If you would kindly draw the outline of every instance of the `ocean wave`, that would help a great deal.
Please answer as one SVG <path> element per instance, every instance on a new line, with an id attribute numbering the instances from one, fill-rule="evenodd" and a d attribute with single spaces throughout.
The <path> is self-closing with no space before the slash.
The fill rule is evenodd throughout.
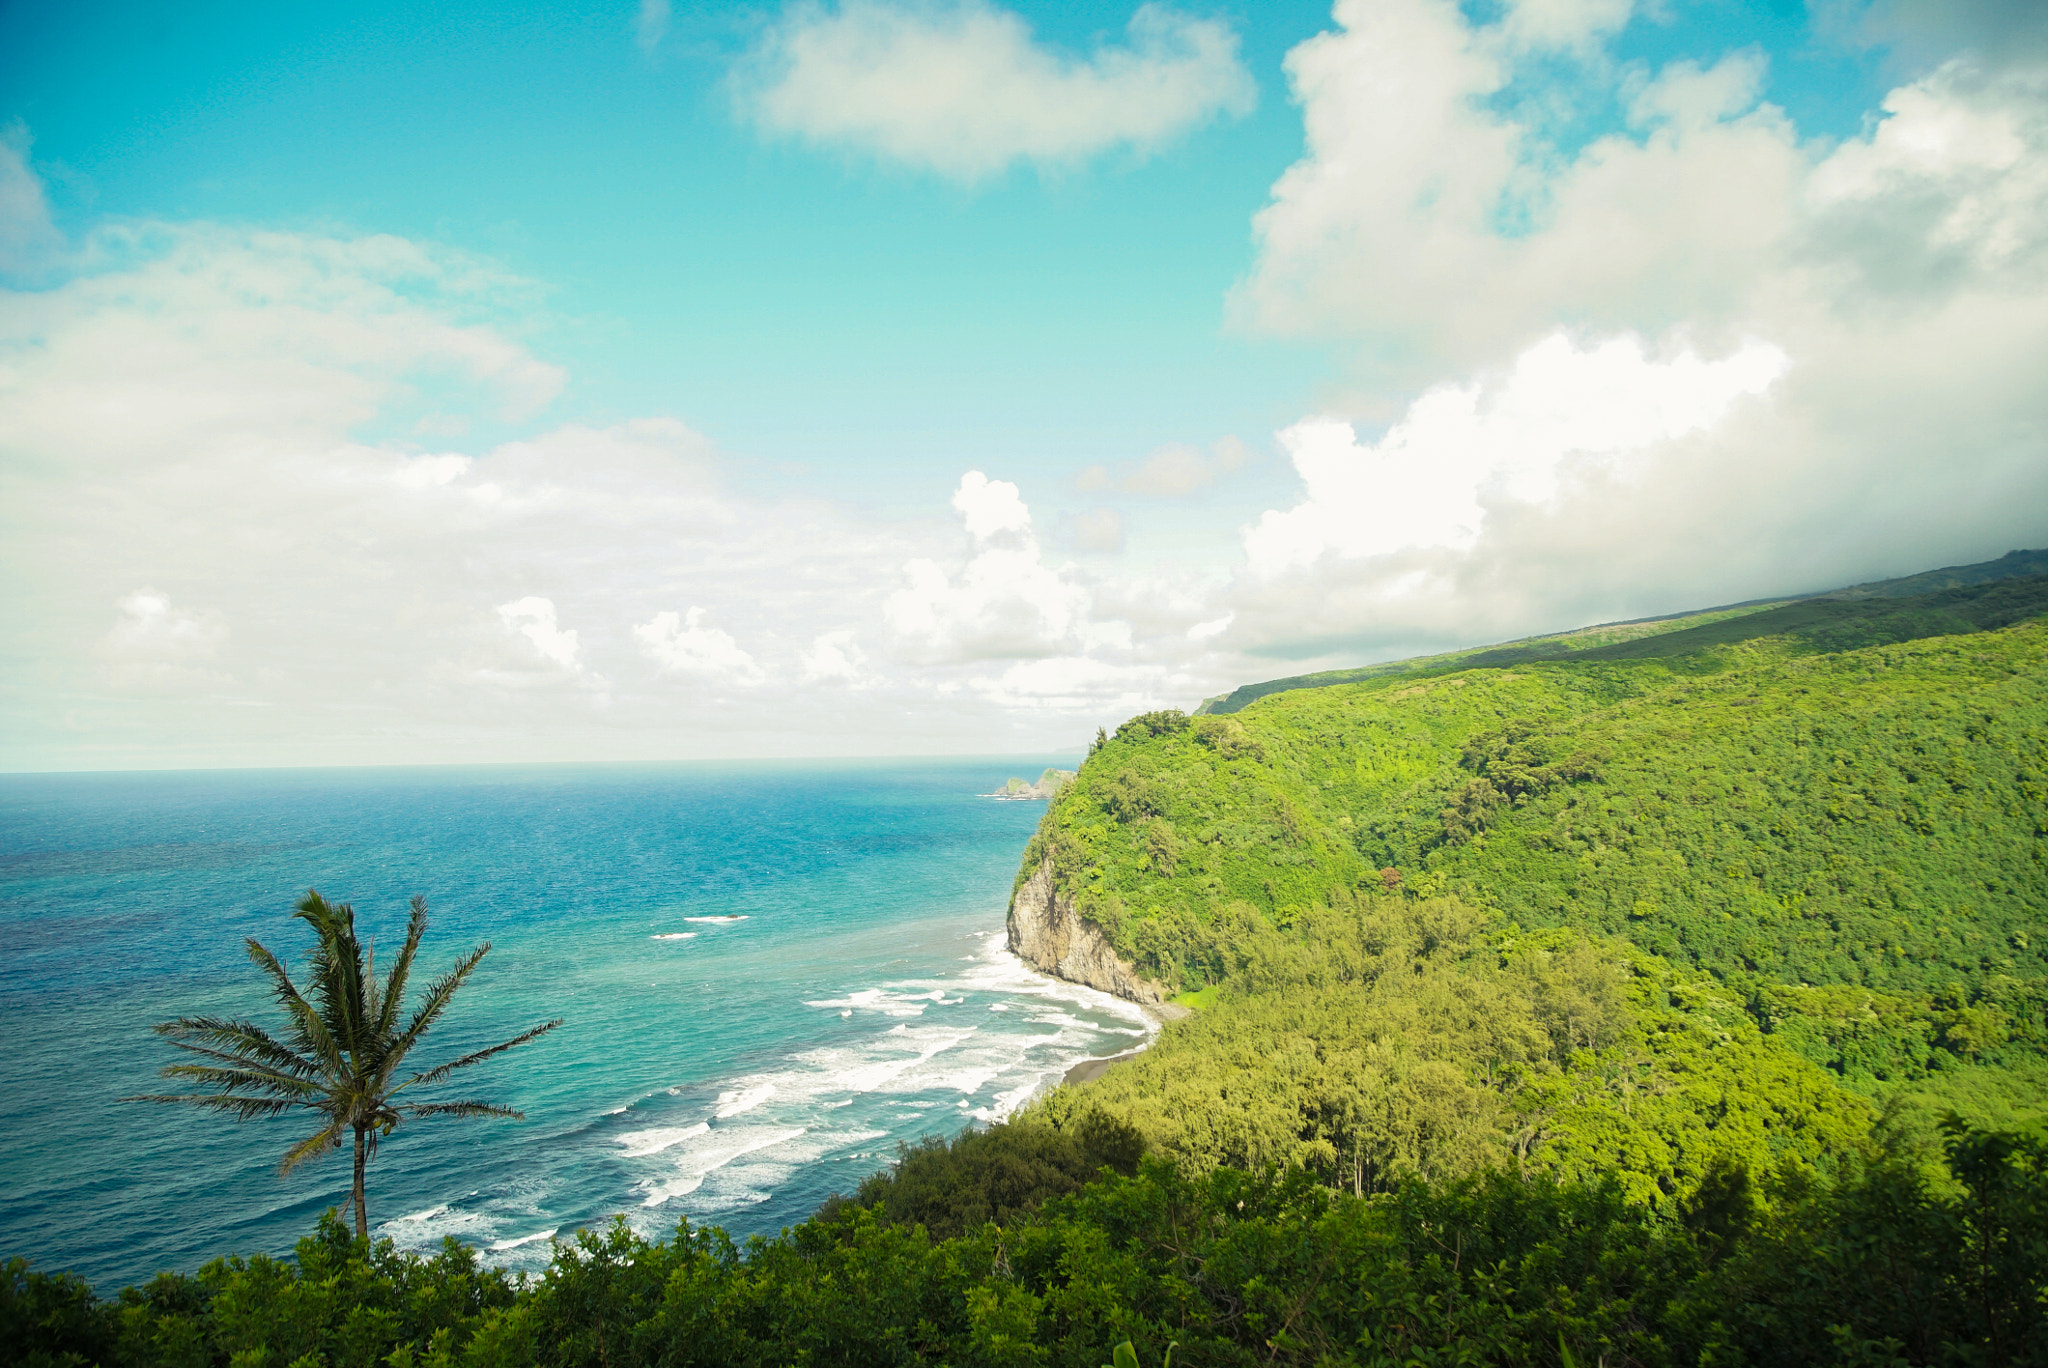
<path id="1" fill-rule="evenodd" d="M 660 1153 L 694 1137 L 705 1134 L 710 1128 L 708 1123 L 700 1122 L 692 1126 L 671 1128 L 656 1128 L 622 1133 L 614 1138 L 624 1149 L 625 1157 L 645 1157 Z"/>
<path id="2" fill-rule="evenodd" d="M 519 1237 L 498 1240 L 490 1245 L 490 1251 L 501 1253 L 516 1249 L 526 1245 L 553 1238 L 560 1227 L 552 1227 L 547 1230 Z"/>
<path id="3" fill-rule="evenodd" d="M 427 1220 L 447 1212 L 448 1208 L 446 1204 L 438 1204 L 432 1207 L 416 1212 L 406 1214 L 392 1219 L 388 1224 L 412 1223 Z"/>
<path id="4" fill-rule="evenodd" d="M 690 923 L 728 924 L 743 921 L 749 919 L 746 914 L 735 914 L 733 915 L 715 915 L 687 916 L 681 919 Z"/>
<path id="5" fill-rule="evenodd" d="M 695 932 L 671 932 L 654 934 L 649 938 L 660 941 L 688 939 L 696 937 L 699 933 Z"/>
<path id="6" fill-rule="evenodd" d="M 771 1083 L 750 1088 L 730 1090 L 719 1094 L 715 1117 L 722 1120 L 753 1110 L 774 1096 L 777 1088 Z"/>
<path id="7" fill-rule="evenodd" d="M 785 1143 L 806 1133 L 803 1127 L 757 1127 L 722 1129 L 711 1136 L 708 1143 L 689 1147 L 673 1159 L 675 1172 L 672 1176 L 645 1179 L 639 1187 L 645 1194 L 642 1207 L 658 1207 L 675 1198 L 694 1193 L 710 1174 L 744 1155 Z"/>

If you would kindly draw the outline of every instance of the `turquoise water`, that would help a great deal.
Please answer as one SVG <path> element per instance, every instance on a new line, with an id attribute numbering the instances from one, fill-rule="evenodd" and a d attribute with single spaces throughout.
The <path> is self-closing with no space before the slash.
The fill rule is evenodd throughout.
<path id="1" fill-rule="evenodd" d="M 667 1234 L 681 1216 L 751 1234 L 791 1224 L 887 1161 L 897 1142 L 1003 1115 L 1079 1059 L 1129 1048 L 1147 1029 L 1129 1004 L 1028 973 L 1002 947 L 1003 912 L 1021 851 L 1045 807 L 974 796 L 1070 756 L 987 761 L 731 766 L 560 766 L 0 777 L 0 1191 L 0 1255 L 79 1272 L 105 1290 L 228 1252 L 284 1251 L 347 1192 L 348 1159 L 338 1152 L 280 1178 L 276 1163 L 311 1127 L 292 1118 L 239 1124 L 187 1109 L 118 1101 L 162 1086 L 154 1071 L 176 1056 L 147 1027 L 172 1016 L 222 1012 L 276 1022 L 242 943 L 252 935 L 297 967 L 307 939 L 289 909 L 308 886 L 355 905 L 359 927 L 395 948 L 411 893 L 426 893 L 433 915 L 420 967 L 430 975 L 485 939 L 493 950 L 415 1058 L 429 1066 L 559 1015 L 567 1024 L 544 1039 L 458 1075 L 438 1098 L 481 1098 L 523 1109 L 525 1122 L 422 1120 L 386 1140 L 370 1170 L 371 1225 L 403 1246 L 425 1248 L 452 1234 L 516 1269 L 545 1264 L 550 1239 L 621 1213 L 643 1233 Z"/>

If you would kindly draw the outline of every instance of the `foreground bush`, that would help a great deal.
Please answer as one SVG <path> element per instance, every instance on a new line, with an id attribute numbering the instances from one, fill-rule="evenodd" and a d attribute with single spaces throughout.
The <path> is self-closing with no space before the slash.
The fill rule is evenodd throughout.
<path id="1" fill-rule="evenodd" d="M 620 1224 L 562 1245 L 540 1277 L 514 1282 L 452 1243 L 431 1259 L 354 1239 L 331 1214 L 298 1248 L 297 1261 L 226 1260 L 100 1301 L 77 1280 L 9 1264 L 0 1280 L 0 1365 L 565 1365 L 1006 1364 L 1096 1368 L 1125 1340 L 1151 1365 L 1175 1342 L 1180 1365 L 1558 1364 L 1568 1352 L 1578 1364 L 2048 1364 L 2048 1147 L 2038 1137 L 1953 1128 L 1940 1173 L 1905 1163 L 1872 1165 L 1798 1191 L 1756 1192 L 1742 1170 L 1722 1170 L 1674 1217 L 1625 1199 L 1615 1184 L 1571 1185 L 1498 1171 L 1362 1199 L 1322 1187 L 1301 1171 L 1255 1176 L 1223 1169 L 1195 1180 L 1152 1160 L 1131 1176 L 1108 1175 L 1005 1226 L 990 1222 L 949 1240 L 889 1219 L 886 1199 L 738 1246 L 720 1230 L 682 1227 L 670 1241 L 648 1243 Z"/>

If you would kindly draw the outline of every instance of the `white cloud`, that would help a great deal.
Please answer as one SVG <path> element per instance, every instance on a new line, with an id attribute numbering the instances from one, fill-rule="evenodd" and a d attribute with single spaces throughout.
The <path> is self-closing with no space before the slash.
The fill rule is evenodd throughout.
<path id="1" fill-rule="evenodd" d="M 1015 663 L 998 676 L 978 676 L 970 681 L 970 688 L 980 696 L 1005 708 L 1043 710 L 1120 718 L 1161 706 L 1185 706 L 1188 681 L 1168 679 L 1162 671 L 1130 668 L 1083 656 L 1061 656 Z"/>
<path id="2" fill-rule="evenodd" d="M 194 611 L 176 606 L 165 592 L 146 586 L 116 600 L 117 620 L 97 646 L 105 667 L 99 683 L 116 690 L 153 694 L 188 692 L 196 688 L 216 691 L 234 684 L 233 676 L 215 667 L 215 660 L 230 633 L 220 612 L 213 610 Z"/>
<path id="3" fill-rule="evenodd" d="M 1789 359 L 1776 346 L 1753 342 L 1720 361 L 1706 361 L 1688 350 L 1663 361 L 1647 356 L 1639 339 L 1628 336 L 1583 349 L 1560 333 L 1525 351 L 1504 375 L 1429 390 L 1376 444 L 1360 445 L 1349 422 L 1309 419 L 1279 434 L 1304 484 L 1305 499 L 1286 512 L 1269 511 L 1244 536 L 1250 571 L 1262 577 L 1313 564 L 1326 555 L 1357 558 L 1428 546 L 1468 550 L 1478 542 L 1492 504 L 1555 505 L 1567 475 L 1622 470 L 1644 449 L 1712 427 L 1738 398 L 1759 394 L 1784 373 Z"/>
<path id="4" fill-rule="evenodd" d="M 1586 51 L 1602 39 L 1618 32 L 1627 22 L 1634 7 L 1633 0 L 1507 0 L 1502 25 L 1503 35 L 1509 44 L 1519 49 Z"/>
<path id="5" fill-rule="evenodd" d="M 1889 93 L 1882 104 L 1886 115 L 1868 138 L 1849 141 L 1816 166 L 1805 187 L 1805 203 L 1814 220 L 1808 252 L 1817 255 L 1832 247 L 1838 260 L 1858 267 L 1859 284 L 1889 292 L 1934 288 L 1946 292 L 1973 281 L 2041 290 L 2048 281 L 2048 87 L 2048 68 L 1986 74 L 1959 61 L 1945 65 L 1922 80 Z"/>
<path id="6" fill-rule="evenodd" d="M 345 240 L 204 226 L 138 225 L 94 234 L 83 253 L 96 268 L 52 289 L 10 294 L 0 315 L 0 449 L 32 454 L 59 453 L 64 464 L 118 469 L 282 442 L 299 446 L 326 444 L 371 418 L 406 405 L 465 406 L 497 418 L 528 416 L 555 397 L 564 375 L 491 326 L 453 321 L 477 289 L 504 288 L 466 258 L 383 236 Z"/>
<path id="7" fill-rule="evenodd" d="M 1021 539 L 1028 538 L 1031 524 L 1029 510 L 1023 502 L 1017 484 L 1005 481 L 990 481 L 981 471 L 967 471 L 951 500 L 953 509 L 961 516 L 968 533 L 977 543 L 1008 539 L 1005 534 L 1014 534 Z"/>
<path id="8" fill-rule="evenodd" d="M 931 558 L 916 558 L 902 568 L 908 584 L 888 597 L 884 612 L 903 658 L 929 664 L 1048 655 L 1078 643 L 1102 638 L 1104 631 L 1089 619 L 1089 593 L 1071 570 L 1046 565 L 1031 526 L 1029 513 L 1014 483 L 989 480 L 981 471 L 968 471 L 951 500 L 972 538 L 972 551 L 956 577 Z"/>
<path id="9" fill-rule="evenodd" d="M 19 123 L 0 131 L 0 275 L 26 272 L 45 264 L 62 245 L 62 238 L 54 226 L 42 184 L 28 164 L 29 135 Z"/>
<path id="10" fill-rule="evenodd" d="M 1356 344 L 1374 392 L 1409 390 L 1492 363 L 1563 323 L 1595 332 L 1724 326 L 1741 317 L 1757 270 L 1790 234 L 1804 157 L 1783 115 L 1769 105 L 1731 109 L 1726 102 L 1747 87 L 1754 59 L 1737 56 L 1708 74 L 1682 63 L 1636 97 L 1637 110 L 1656 123 L 1640 140 L 1619 134 L 1596 140 L 1551 174 L 1535 161 L 1545 151 L 1537 135 L 1487 103 L 1515 80 L 1517 53 L 1499 28 L 1474 28 L 1449 0 L 1347 1 L 1336 8 L 1341 28 L 1298 45 L 1286 59 L 1307 130 L 1309 154 L 1281 177 L 1255 223 L 1260 255 L 1235 302 L 1253 324 L 1270 330 L 1330 337 Z M 1727 117 L 1698 122 L 1714 106 Z"/>
<path id="11" fill-rule="evenodd" d="M 227 629 L 217 613 L 197 614 L 175 607 L 166 594 L 147 586 L 117 600 L 120 617 L 105 639 L 110 651 L 123 656 L 171 660 L 205 659 L 213 656 L 227 636 Z"/>
<path id="12" fill-rule="evenodd" d="M 1124 492 L 1149 496 L 1170 498 L 1187 496 L 1211 485 L 1221 476 L 1237 469 L 1249 459 L 1249 449 L 1237 438 L 1228 436 L 1217 441 L 1209 454 L 1186 444 L 1169 444 L 1153 450 L 1141 465 L 1118 482 Z"/>
<path id="13" fill-rule="evenodd" d="M 1084 60 L 1065 56 L 1036 42 L 1022 17 L 982 0 L 920 5 L 849 0 L 835 8 L 806 3 L 791 6 L 737 75 L 739 106 L 761 127 L 969 181 L 997 172 L 1016 161 L 1071 162 L 1123 145 L 1144 153 L 1168 143 L 1219 114 L 1243 114 L 1255 103 L 1256 86 L 1237 58 L 1237 37 L 1220 22 L 1189 17 L 1157 4 L 1140 6 L 1129 22 L 1126 45 L 1102 47 Z"/>
<path id="14" fill-rule="evenodd" d="M 805 683 L 835 683 L 858 687 L 872 681 L 865 668 L 866 654 L 856 642 L 854 631 L 842 629 L 819 634 L 811 646 L 800 654 L 801 677 Z"/>
<path id="15" fill-rule="evenodd" d="M 1125 696 L 1172 700 L 1221 687 L 1217 653 L 1183 633 L 1215 611 L 1198 592 L 1091 578 L 1046 559 L 1019 489 L 976 475 L 930 501 L 958 518 L 887 520 L 804 493 L 736 493 L 735 464 L 682 421 L 658 415 L 601 425 L 536 420 L 564 377 L 517 338 L 532 331 L 533 289 L 462 255 L 390 237 L 351 238 L 140 222 L 90 234 L 49 288 L 0 292 L 0 576 L 11 588 L 0 626 L 0 767 L 381 763 L 1047 749 L 1088 735 Z M 1092 660 L 1085 689 L 1036 671 L 984 690 L 991 656 L 1008 664 L 1050 657 Z M 465 433 L 519 423 L 516 439 L 467 443 Z M 711 682 L 678 709 L 674 677 Z"/>
<path id="16" fill-rule="evenodd" d="M 671 0 L 641 0 L 635 20 L 635 43 L 642 53 L 651 54 L 666 35 L 671 18 Z"/>
<path id="17" fill-rule="evenodd" d="M 1862 579 L 2039 544 L 2048 500 L 2048 391 L 2035 380 L 2048 353 L 2048 68 L 1950 62 L 1894 89 L 1862 137 L 1810 142 L 1764 97 L 1767 67 L 1754 52 L 1674 62 L 1650 76 L 1612 63 L 1598 40 L 1613 18 L 1581 25 L 1575 80 L 1608 82 L 1632 126 L 1561 155 L 1515 112 L 1540 105 L 1548 76 L 1517 16 L 1483 27 L 1443 0 L 1346 0 L 1335 30 L 1296 47 L 1287 62 L 1308 131 L 1308 154 L 1279 180 L 1257 222 L 1259 256 L 1236 301 L 1253 324 L 1353 346 L 1354 366 L 1328 408 L 1378 431 L 1363 443 L 1346 423 L 1309 420 L 1282 434 L 1304 483 L 1298 503 L 1268 512 L 1245 533 L 1247 575 L 1225 597 L 1237 615 L 1220 642 L 1305 657 L 1395 653 Z"/>
<path id="18" fill-rule="evenodd" d="M 496 611 L 505 628 L 526 638 L 543 659 L 572 674 L 583 674 L 577 631 L 558 627 L 555 604 L 545 597 L 528 596 L 499 606 Z"/>
<path id="19" fill-rule="evenodd" d="M 633 627 L 632 633 L 644 654 L 664 671 L 724 683 L 753 685 L 763 682 L 763 670 L 727 631 L 706 624 L 706 610 L 693 605 L 682 618 L 672 611 L 658 612 L 649 622 Z"/>
<path id="20" fill-rule="evenodd" d="M 1125 528 L 1122 515 L 1113 508 L 1097 508 L 1073 513 L 1063 524 L 1063 540 L 1075 550 L 1113 554 L 1120 553 L 1125 546 Z"/>

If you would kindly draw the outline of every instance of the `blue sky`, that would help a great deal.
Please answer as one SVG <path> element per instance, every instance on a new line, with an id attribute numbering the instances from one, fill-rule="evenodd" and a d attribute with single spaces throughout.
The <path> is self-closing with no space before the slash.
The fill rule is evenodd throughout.
<path id="1" fill-rule="evenodd" d="M 2041 359 L 2041 23 L 2016 4 L 1368 0 L 1239 8 L 868 1 L 856 4 L 495 6 L 12 5 L 0 11 L 0 122 L 8 131 L 0 451 L 16 514 L 3 676 L 10 768 L 1032 749 L 1260 676 L 1922 568 L 2042 540 Z M 1913 408 L 1941 437 L 1876 420 L 1858 387 L 1900 404 L 1951 365 L 1970 379 Z M 1957 335 L 2000 354 L 1989 368 L 1956 351 Z"/>

